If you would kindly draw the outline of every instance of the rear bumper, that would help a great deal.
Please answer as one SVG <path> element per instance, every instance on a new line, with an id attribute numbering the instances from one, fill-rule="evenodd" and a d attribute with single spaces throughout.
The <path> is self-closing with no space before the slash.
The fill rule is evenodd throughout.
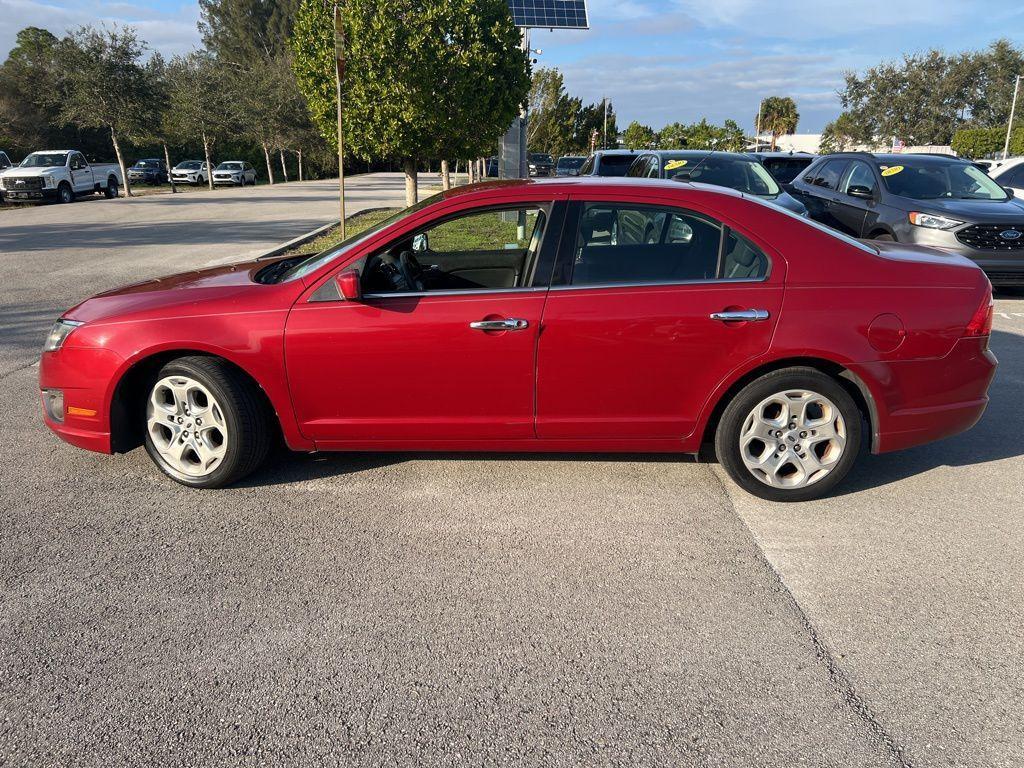
<path id="1" fill-rule="evenodd" d="M 39 374 L 40 402 L 44 423 L 61 439 L 80 448 L 103 453 L 111 453 L 110 398 L 111 387 L 123 362 L 119 356 L 107 349 L 66 347 L 54 352 L 44 352 L 41 357 Z M 43 405 L 42 392 L 45 388 L 63 390 L 65 415 L 63 421 L 56 421 L 48 415 Z"/>
<path id="2" fill-rule="evenodd" d="M 873 451 L 879 453 L 905 449 L 956 435 L 974 426 L 982 416 L 988 403 L 987 392 L 997 367 L 997 360 L 987 346 L 988 338 L 966 338 L 958 341 L 946 357 L 934 359 L 870 363 L 851 367 L 863 380 L 876 382 L 881 390 L 875 394 L 876 432 Z"/>

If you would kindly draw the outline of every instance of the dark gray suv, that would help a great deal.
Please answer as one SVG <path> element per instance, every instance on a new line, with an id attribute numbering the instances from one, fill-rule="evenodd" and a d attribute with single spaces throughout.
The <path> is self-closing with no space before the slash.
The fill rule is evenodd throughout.
<path id="1" fill-rule="evenodd" d="M 854 236 L 930 246 L 962 254 L 980 265 L 994 285 L 1024 285 L 1024 205 L 972 163 L 946 155 L 879 154 L 854 152 L 822 156 L 792 183 L 793 192 L 808 208 L 811 218 Z"/>

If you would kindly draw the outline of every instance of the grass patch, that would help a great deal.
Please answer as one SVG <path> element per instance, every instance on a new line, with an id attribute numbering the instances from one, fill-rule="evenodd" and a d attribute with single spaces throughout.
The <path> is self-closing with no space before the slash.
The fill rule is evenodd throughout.
<path id="1" fill-rule="evenodd" d="M 398 208 L 386 208 L 384 209 L 362 212 L 346 217 L 346 236 L 350 237 L 364 231 L 390 217 L 402 209 Z M 338 227 L 334 226 L 313 240 L 296 247 L 289 255 L 321 253 L 338 245 L 341 241 Z"/>

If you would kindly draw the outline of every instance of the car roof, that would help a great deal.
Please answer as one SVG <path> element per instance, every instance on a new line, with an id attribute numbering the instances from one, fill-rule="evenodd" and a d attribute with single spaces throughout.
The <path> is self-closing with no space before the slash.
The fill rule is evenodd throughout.
<path id="1" fill-rule="evenodd" d="M 953 162 L 960 163 L 970 163 L 971 161 L 948 154 L 924 153 L 881 153 L 859 152 L 846 152 L 819 156 L 823 158 L 834 159 L 861 159 L 872 160 L 884 163 L 891 163 L 898 164 L 912 159 L 915 163 L 932 164 L 937 164 Z"/>
<path id="2" fill-rule="evenodd" d="M 513 193 L 518 190 L 544 188 L 553 194 L 575 192 L 590 188 L 606 190 L 621 188 L 623 192 L 635 192 L 637 187 L 656 188 L 677 191 L 682 187 L 734 198 L 751 198 L 738 191 L 715 185 L 666 179 L 622 177 L 605 177 L 581 176 L 579 177 L 558 177 L 542 179 L 512 179 L 487 181 L 458 187 L 439 193 L 439 199 L 448 200 L 466 195 L 483 194 L 505 190 Z"/>
<path id="3" fill-rule="evenodd" d="M 813 159 L 819 156 L 817 154 L 804 151 L 799 151 L 795 152 L 791 151 L 787 152 L 779 151 L 758 151 L 747 153 L 753 156 L 762 159 L 786 158 Z"/>
<path id="4" fill-rule="evenodd" d="M 691 158 L 700 158 L 711 157 L 742 160 L 748 162 L 752 162 L 756 159 L 747 153 L 741 153 L 711 150 L 646 150 L 643 154 L 652 154 L 664 159 Z"/>
<path id="5" fill-rule="evenodd" d="M 643 150 L 619 149 L 601 149 L 593 151 L 593 154 L 598 156 L 607 155 L 638 155 Z"/>

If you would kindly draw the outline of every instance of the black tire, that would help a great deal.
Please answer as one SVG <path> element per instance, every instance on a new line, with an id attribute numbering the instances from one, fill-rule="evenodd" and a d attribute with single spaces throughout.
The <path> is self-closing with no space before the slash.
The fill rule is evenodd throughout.
<path id="1" fill-rule="evenodd" d="M 856 461 L 861 449 L 864 417 L 853 398 L 836 379 L 816 369 L 808 367 L 793 367 L 771 372 L 749 383 L 733 397 L 723 412 L 715 434 L 715 450 L 718 460 L 732 479 L 745 490 L 757 497 L 772 501 L 789 502 L 805 501 L 826 496 L 842 482 Z M 846 427 L 846 446 L 836 465 L 820 479 L 802 487 L 792 488 L 781 488 L 770 485 L 756 477 L 743 462 L 740 449 L 740 438 L 746 418 L 762 401 L 777 393 L 799 389 L 815 392 L 828 398 L 840 412 Z"/>
<path id="2" fill-rule="evenodd" d="M 104 196 L 108 199 L 113 199 L 118 197 L 119 188 L 117 180 L 112 177 L 108 179 L 107 187 L 104 190 Z"/>
<path id="3" fill-rule="evenodd" d="M 61 182 L 58 188 L 58 201 L 63 204 L 72 203 L 75 199 L 75 195 L 70 185 L 66 182 Z"/>
<path id="4" fill-rule="evenodd" d="M 146 450 L 158 468 L 173 480 L 187 486 L 199 488 L 218 488 L 239 480 L 256 470 L 266 458 L 271 447 L 274 433 L 270 412 L 263 395 L 253 382 L 225 361 L 213 357 L 191 356 L 176 359 L 164 365 L 150 383 L 149 388 L 166 376 L 183 375 L 197 380 L 213 394 L 221 407 L 230 438 L 223 461 L 209 475 L 198 478 L 186 476 L 174 470 L 157 451 L 147 428 L 145 439 Z M 145 411 L 139 417 L 145 419 Z"/>

